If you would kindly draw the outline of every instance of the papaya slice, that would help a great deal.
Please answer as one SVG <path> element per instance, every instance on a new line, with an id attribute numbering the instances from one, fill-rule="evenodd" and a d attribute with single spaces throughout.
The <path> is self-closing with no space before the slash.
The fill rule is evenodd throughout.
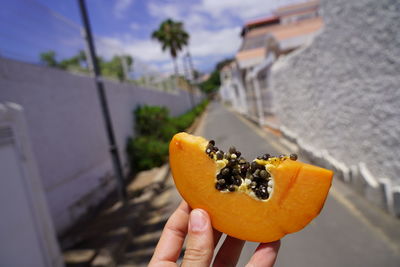
<path id="1" fill-rule="evenodd" d="M 225 153 L 217 148 L 214 141 L 208 141 L 204 138 L 178 132 L 172 139 L 169 147 L 170 157 L 170 164 L 175 184 L 182 197 L 193 209 L 198 208 L 206 210 L 210 216 L 214 228 L 231 236 L 244 240 L 256 242 L 270 242 L 281 239 L 284 235 L 298 231 L 305 227 L 308 223 L 320 213 L 326 199 L 332 180 L 333 172 L 319 167 L 299 162 L 296 155 L 273 157 L 267 154 L 248 163 L 234 147 L 230 148 L 229 152 Z"/>

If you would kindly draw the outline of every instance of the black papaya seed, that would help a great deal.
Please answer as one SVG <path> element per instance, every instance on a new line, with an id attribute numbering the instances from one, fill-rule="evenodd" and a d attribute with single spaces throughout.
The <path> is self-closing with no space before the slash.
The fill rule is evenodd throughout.
<path id="1" fill-rule="evenodd" d="M 229 191 L 231 192 L 235 191 L 235 186 L 233 185 L 229 185 L 228 188 Z"/>

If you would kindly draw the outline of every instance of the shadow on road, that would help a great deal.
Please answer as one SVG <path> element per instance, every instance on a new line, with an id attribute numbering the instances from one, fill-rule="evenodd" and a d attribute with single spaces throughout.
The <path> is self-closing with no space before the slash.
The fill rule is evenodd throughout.
<path id="1" fill-rule="evenodd" d="M 67 261 L 67 266 L 89 266 L 96 261 L 110 261 L 127 266 L 136 266 L 147 265 L 152 256 L 155 247 L 158 241 L 163 228 L 169 216 L 177 206 L 169 202 L 170 192 L 172 186 L 170 180 L 153 183 L 142 188 L 132 189 L 128 190 L 128 199 L 124 205 L 114 197 L 108 200 L 97 215 L 90 219 L 75 226 L 64 239 L 64 244 L 74 244 L 65 251 L 94 251 L 90 259 L 83 259 L 78 262 L 73 260 Z"/>

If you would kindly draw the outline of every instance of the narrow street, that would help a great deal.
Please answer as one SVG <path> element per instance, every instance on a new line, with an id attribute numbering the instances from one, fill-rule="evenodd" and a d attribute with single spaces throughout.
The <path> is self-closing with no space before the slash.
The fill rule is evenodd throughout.
<path id="1" fill-rule="evenodd" d="M 323 0 L 241 1 L 82 0 L 68 1 L 36 0 L 3 0 L 0 15 L 0 213 L 0 266 L 61 267 L 144 267 L 149 265 L 168 220 L 183 201 L 174 182 L 171 165 L 176 176 L 182 174 L 186 180 L 178 187 L 193 208 L 204 208 L 213 216 L 211 223 L 230 235 L 251 240 L 262 240 L 263 232 L 279 229 L 284 234 L 299 227 L 285 226 L 281 221 L 291 224 L 301 221 L 295 213 L 301 211 L 309 223 L 304 229 L 286 236 L 271 235 L 281 246 L 274 267 L 400 267 L 400 98 L 400 0 Z M 222 237 L 208 249 L 216 255 L 233 254 L 238 266 L 246 266 L 260 244 L 237 239 L 242 252 L 230 246 L 231 236 L 217 234 Z M 182 131 L 216 141 L 197 151 L 186 151 L 173 136 Z M 268 173 L 252 161 L 267 154 L 285 158 L 288 165 Z M 186 253 L 188 259 L 191 241 L 183 232 L 183 242 L 175 251 L 172 265 L 180 266 Z M 309 168 L 295 169 L 292 159 L 335 171 L 334 178 L 322 185 L 324 172 Z M 228 164 L 217 162 L 218 174 L 214 172 L 213 152 L 221 160 L 219 149 L 229 153 L 223 155 Z M 245 193 L 264 199 L 276 199 L 264 204 L 249 197 Z M 220 210 L 222 223 L 213 215 L 213 206 Z M 192 220 L 193 231 L 202 226 L 201 220 Z M 317 206 L 321 213 L 314 218 L 310 205 Z M 327 203 L 321 205 L 320 192 Z M 184 165 L 192 159 L 193 167 Z M 196 206 L 190 199 L 199 200 Z M 166 246 L 174 246 L 172 239 Z"/>
<path id="2" fill-rule="evenodd" d="M 324 208 L 321 213 L 313 222 L 300 232 L 283 237 L 281 248 L 275 267 L 288 267 L 292 266 L 301 267 L 317 267 L 356 266 L 371 267 L 376 266 L 395 267 L 399 266 L 400 260 L 399 244 L 395 244 L 382 233 L 380 229 L 395 229 L 389 234 L 400 236 L 400 222 L 383 213 L 374 221 L 379 221 L 381 228 L 376 227 L 363 217 L 358 209 L 346 204 L 348 200 L 343 200 L 346 191 L 353 192 L 337 181 L 332 188 Z M 264 132 L 218 103 L 212 102 L 209 107 L 206 115 L 195 133 L 216 141 L 217 146 L 226 151 L 231 145 L 235 145 L 247 159 L 251 159 L 260 154 L 267 153 L 274 154 L 291 153 L 275 135 Z M 131 250 L 125 253 L 125 259 L 118 265 L 122 267 L 139 266 L 146 266 L 161 233 L 162 228 L 169 216 L 179 204 L 181 199 L 173 184 L 171 176 L 166 182 L 166 187 L 149 200 L 148 207 L 163 207 L 162 209 L 158 208 L 149 209 L 143 218 L 150 218 L 148 222 L 142 220 L 144 225 L 138 228 L 138 232 L 134 234 Z M 244 248 L 237 266 L 245 266 L 258 244 L 247 242 Z M 300 154 L 300 160 L 305 160 Z M 222 244 L 223 237 L 218 245 Z M 366 203 L 361 197 L 362 202 Z"/>
<path id="3" fill-rule="evenodd" d="M 320 215 L 303 231 L 288 236 L 283 239 L 276 267 L 299 266 L 322 266 L 326 267 L 343 266 L 361 266 L 366 267 L 371 266 L 400 266 L 400 255 L 392 249 L 383 237 L 373 230 L 345 207 L 330 193 L 326 204 Z M 218 147 L 226 151 L 233 144 L 239 149 L 246 158 L 251 159 L 263 153 L 278 154 L 287 153 L 283 146 L 277 142 L 277 138 L 271 134 L 267 141 L 262 137 L 251 127 L 221 105 L 214 102 L 210 106 L 203 128 L 200 133 L 209 139 L 214 139 Z M 258 244 L 252 243 L 247 243 L 242 252 L 238 266 L 244 266 Z"/>

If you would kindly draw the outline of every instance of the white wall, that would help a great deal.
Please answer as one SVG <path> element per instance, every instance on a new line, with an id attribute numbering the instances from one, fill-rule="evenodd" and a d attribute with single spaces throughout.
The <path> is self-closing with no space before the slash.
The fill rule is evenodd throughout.
<path id="1" fill-rule="evenodd" d="M 392 185 L 392 189 L 400 185 L 400 107 L 400 40 L 399 36 L 400 22 L 399 18 L 400 6 L 398 1 L 384 0 L 380 1 L 368 0 L 353 1 L 341 0 L 322 1 L 322 10 L 325 23 L 324 31 L 316 37 L 313 43 L 279 61 L 274 65 L 271 80 L 275 112 L 284 126 L 285 131 L 289 132 L 303 144 L 319 151 L 327 151 L 332 159 L 343 163 L 348 167 L 357 167 L 363 173 L 361 166 L 366 166 L 370 175 L 363 175 L 370 185 L 381 184 L 382 178 L 387 178 Z M 393 193 L 386 190 L 385 202 L 392 201 L 388 196 Z M 368 180 L 371 176 L 376 182 Z"/>
<path id="2" fill-rule="evenodd" d="M 85 76 L 76 75 L 63 71 L 0 58 L 0 102 L 14 102 L 21 105 L 25 111 L 34 152 L 52 216 L 58 233 L 63 231 L 92 206 L 96 204 L 115 186 L 104 126 L 98 98 L 93 79 Z M 128 136 L 133 134 L 133 116 L 132 112 L 138 104 L 163 105 L 168 107 L 173 115 L 181 114 L 190 108 L 189 96 L 184 91 L 177 95 L 165 93 L 110 81 L 106 81 L 105 85 L 117 141 L 122 158 L 125 162 L 125 143 Z"/>
<path id="3" fill-rule="evenodd" d="M 1 214 L 0 227 L 0 266 L 21 266 L 44 267 L 60 267 L 64 265 L 46 202 L 34 157 L 33 158 L 30 142 L 23 111 L 21 107 L 15 104 L 0 104 L 0 186 L 0 210 Z"/>

